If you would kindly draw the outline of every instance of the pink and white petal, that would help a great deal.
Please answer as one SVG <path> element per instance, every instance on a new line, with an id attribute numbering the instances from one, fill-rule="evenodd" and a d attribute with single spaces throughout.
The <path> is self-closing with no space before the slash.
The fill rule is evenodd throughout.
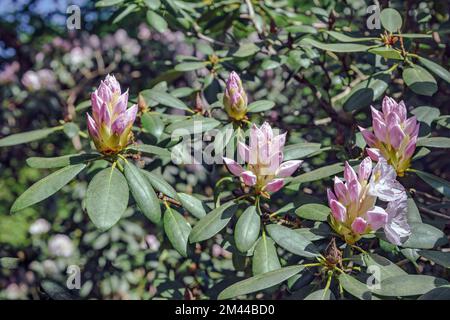
<path id="1" fill-rule="evenodd" d="M 366 151 L 369 157 L 374 161 L 378 161 L 381 156 L 381 153 L 379 149 L 375 148 L 366 148 Z"/>
<path id="2" fill-rule="evenodd" d="M 417 120 L 416 116 L 412 116 L 412 117 L 407 119 L 404 123 L 404 130 L 405 134 L 409 135 L 410 136 L 412 135 L 415 129 L 417 124 Z"/>
<path id="3" fill-rule="evenodd" d="M 366 212 L 367 221 L 369 224 L 372 230 L 377 230 L 380 228 L 385 226 L 388 221 L 388 214 L 383 208 L 376 206 Z"/>
<path id="4" fill-rule="evenodd" d="M 390 141 L 392 145 L 395 149 L 398 149 L 400 147 L 401 143 L 405 137 L 405 134 L 399 125 L 394 125 L 390 131 L 389 133 Z"/>
<path id="5" fill-rule="evenodd" d="M 345 164 L 344 173 L 344 177 L 347 183 L 348 183 L 353 180 L 358 180 L 358 178 L 355 171 L 354 170 L 349 164 L 346 160 Z"/>
<path id="6" fill-rule="evenodd" d="M 330 204 L 331 200 L 333 200 L 337 201 L 337 199 L 335 195 L 330 188 L 327 188 L 327 196 L 329 204 Z"/>
<path id="7" fill-rule="evenodd" d="M 358 180 L 351 180 L 348 184 L 347 182 L 347 186 L 349 197 L 351 202 L 358 203 L 359 201 L 359 194 L 361 190 L 361 186 Z"/>
<path id="8" fill-rule="evenodd" d="M 333 216 L 337 221 L 342 222 L 343 222 L 347 220 L 347 211 L 345 206 L 344 206 L 339 202 L 333 199 L 331 200 L 330 201 L 330 206 L 331 212 Z"/>
<path id="9" fill-rule="evenodd" d="M 346 202 L 347 196 L 348 192 L 347 187 L 343 182 L 343 181 L 336 176 L 334 178 L 334 191 L 337 197 L 340 201 L 342 201 Z"/>
<path id="10" fill-rule="evenodd" d="M 385 96 L 382 102 L 382 109 L 385 116 L 386 116 L 390 113 L 397 107 L 397 103 L 393 98 L 386 96 Z"/>
<path id="11" fill-rule="evenodd" d="M 367 223 L 362 217 L 357 217 L 353 222 L 351 225 L 352 231 L 358 234 L 362 234 L 364 233 L 366 229 L 368 224 Z"/>
<path id="12" fill-rule="evenodd" d="M 264 188 L 265 191 L 270 192 L 275 192 L 279 190 L 283 187 L 284 183 L 284 179 L 275 179 L 266 184 L 266 185 Z"/>
<path id="13" fill-rule="evenodd" d="M 250 186 L 252 186 L 256 184 L 257 178 L 255 174 L 251 171 L 244 171 L 243 173 L 242 171 L 241 177 L 245 185 Z"/>
<path id="14" fill-rule="evenodd" d="M 406 119 L 407 115 L 407 111 L 406 106 L 403 100 L 399 102 L 397 106 L 394 110 L 395 112 L 398 116 L 399 117 L 401 122 L 404 122 Z"/>
<path id="15" fill-rule="evenodd" d="M 97 138 L 99 137 L 99 133 L 97 127 L 97 126 L 93 118 L 88 114 L 87 115 L 87 125 L 89 132 L 91 136 Z"/>
<path id="16" fill-rule="evenodd" d="M 372 161 L 370 157 L 367 157 L 360 163 L 358 173 L 359 179 L 360 181 L 367 180 L 368 180 L 372 170 Z"/>
<path id="17" fill-rule="evenodd" d="M 128 90 L 120 96 L 119 97 L 116 104 L 114 108 L 114 112 L 115 114 L 119 114 L 123 113 L 127 109 L 128 97 Z"/>
<path id="18" fill-rule="evenodd" d="M 386 123 L 377 119 L 375 119 L 374 118 L 373 123 L 374 134 L 377 139 L 383 142 L 386 142 L 387 140 L 387 128 Z"/>
<path id="19" fill-rule="evenodd" d="M 406 241 L 411 234 L 411 229 L 407 221 L 407 211 L 408 209 L 406 197 L 395 201 L 389 202 L 386 211 L 388 215 L 388 222 L 384 227 L 384 231 L 388 240 L 392 243 L 396 245 L 400 245 Z"/>
<path id="20" fill-rule="evenodd" d="M 129 108 L 125 113 L 125 118 L 127 122 L 127 126 L 132 125 L 134 122 L 137 114 L 138 108 L 139 107 L 135 104 Z"/>
<path id="21" fill-rule="evenodd" d="M 289 160 L 291 161 L 287 161 L 281 164 L 276 173 L 276 176 L 279 177 L 283 178 L 285 177 L 289 177 L 296 171 L 303 161 L 301 160 Z"/>
<path id="22" fill-rule="evenodd" d="M 250 158 L 250 152 L 249 147 L 240 141 L 238 143 L 238 153 L 241 160 L 248 163 Z"/>
<path id="23" fill-rule="evenodd" d="M 371 147 L 375 146 L 377 142 L 377 139 L 373 133 L 367 129 L 363 128 L 358 126 L 359 129 L 363 137 L 367 144 Z"/>
<path id="24" fill-rule="evenodd" d="M 229 158 L 223 157 L 225 164 L 230 172 L 234 175 L 240 177 L 244 170 L 238 163 L 233 160 Z"/>

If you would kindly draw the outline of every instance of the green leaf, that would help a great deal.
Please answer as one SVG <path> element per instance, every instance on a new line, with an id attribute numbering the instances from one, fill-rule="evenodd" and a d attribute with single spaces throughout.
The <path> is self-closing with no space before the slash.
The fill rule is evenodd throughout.
<path id="1" fill-rule="evenodd" d="M 370 41 L 379 40 L 379 38 L 373 37 L 355 37 L 349 36 L 340 32 L 332 31 L 326 31 L 324 32 L 328 34 L 332 37 L 341 42 L 365 42 Z"/>
<path id="2" fill-rule="evenodd" d="M 448 269 L 450 269 L 450 252 L 446 252 L 427 250 L 420 250 L 418 253 L 422 256 Z"/>
<path id="3" fill-rule="evenodd" d="M 366 51 L 371 47 L 364 45 L 360 44 L 346 43 L 323 43 L 310 38 L 305 38 L 300 41 L 300 45 L 303 46 L 312 46 L 323 50 L 335 52 L 362 52 Z"/>
<path id="4" fill-rule="evenodd" d="M 439 118 L 440 114 L 440 110 L 437 108 L 425 106 L 421 106 L 421 107 L 414 108 L 411 112 L 412 114 L 416 116 L 418 121 L 426 123 L 429 126 L 431 126 L 431 123 L 435 120 Z"/>
<path id="5" fill-rule="evenodd" d="M 154 11 L 150 10 L 148 10 L 146 15 L 147 21 L 151 27 L 152 26 L 156 31 L 162 33 L 166 31 L 168 26 L 167 23 L 163 17 L 162 17 Z"/>
<path id="6" fill-rule="evenodd" d="M 269 237 L 264 234 L 259 238 L 256 244 L 253 254 L 252 265 L 252 269 L 253 275 L 256 275 L 265 273 L 281 268 L 281 265 L 279 261 L 277 251 L 273 240 Z"/>
<path id="7" fill-rule="evenodd" d="M 361 82 L 351 89 L 351 91 L 345 100 L 343 107 L 345 111 L 356 111 L 365 108 L 369 106 L 376 100 L 382 96 L 388 87 L 390 80 L 390 76 L 386 74 L 382 74 L 377 76 L 367 79 Z"/>
<path id="8" fill-rule="evenodd" d="M 91 220 L 97 228 L 104 230 L 108 229 L 118 222 L 128 205 L 129 191 L 126 179 L 117 169 L 110 167 L 104 169 L 96 174 L 90 182 L 88 186 L 86 200 L 86 206 L 87 212 Z"/>
<path id="9" fill-rule="evenodd" d="M 418 300 L 450 300 L 450 285 L 445 285 L 431 290 L 418 298 Z"/>
<path id="10" fill-rule="evenodd" d="M 183 110 L 190 110 L 186 105 L 184 102 L 168 93 L 160 90 L 152 89 L 149 89 L 141 91 L 141 95 L 143 96 L 145 100 L 152 100 L 159 104 L 163 105 L 164 106 L 175 108 Z"/>
<path id="11" fill-rule="evenodd" d="M 158 142 L 164 129 L 164 124 L 160 117 L 157 115 L 152 114 L 148 113 L 144 113 L 141 117 L 141 119 L 142 125 L 145 130 L 146 131 L 154 137 L 155 137 Z"/>
<path id="12" fill-rule="evenodd" d="M 297 190 L 300 184 L 303 183 L 319 180 L 323 179 L 341 172 L 343 171 L 344 167 L 342 163 L 337 163 L 331 165 L 325 166 L 311 171 L 300 175 L 292 179 L 287 187 L 289 189 L 293 190 Z"/>
<path id="13" fill-rule="evenodd" d="M 450 72 L 438 64 L 432 61 L 422 57 L 417 58 L 421 64 L 438 76 L 449 83 L 450 83 Z"/>
<path id="14" fill-rule="evenodd" d="M 184 257 L 187 257 L 188 241 L 189 235 L 191 231 L 191 227 L 181 214 L 174 210 L 169 207 L 165 212 L 163 220 L 164 228 L 166 234 L 169 240 L 178 253 Z"/>
<path id="15" fill-rule="evenodd" d="M 320 143 L 296 143 L 298 144 L 294 144 L 286 146 L 285 146 L 283 151 L 284 155 L 284 161 L 286 161 L 296 159 L 302 159 L 312 154 L 320 149 L 321 145 Z"/>
<path id="16" fill-rule="evenodd" d="M 300 256 L 307 257 L 315 257 L 319 255 L 318 251 L 314 244 L 308 240 L 300 234 L 289 228 L 276 224 L 271 224 L 266 226 L 266 229 L 273 240 L 279 245 L 288 251 Z"/>
<path id="17" fill-rule="evenodd" d="M 123 0 L 103 0 L 96 2 L 95 6 L 98 7 L 105 7 L 117 5 L 125 1 Z"/>
<path id="18" fill-rule="evenodd" d="M 74 300 L 77 298 L 73 295 L 72 295 L 68 289 L 51 280 L 43 280 L 40 284 L 42 288 L 42 289 L 51 299 L 56 300 Z"/>
<path id="19" fill-rule="evenodd" d="M 317 29 L 312 26 L 306 25 L 293 25 L 285 28 L 286 31 L 290 33 L 302 33 L 317 34 Z"/>
<path id="20" fill-rule="evenodd" d="M 428 96 L 431 96 L 438 90 L 436 81 L 432 75 L 425 69 L 417 65 L 412 66 L 414 67 L 409 67 L 404 69 L 403 74 L 403 78 L 406 84 L 411 90 L 417 94 Z"/>
<path id="21" fill-rule="evenodd" d="M 17 258 L 11 257 L 1 257 L 0 260 L 0 267 L 2 268 L 9 269 L 13 269 L 17 268 L 20 262 L 21 261 Z"/>
<path id="22" fill-rule="evenodd" d="M 450 198 L 450 183 L 447 181 L 441 178 L 425 172 L 414 169 L 413 172 L 414 172 L 424 181 L 436 190 L 445 196 Z"/>
<path id="23" fill-rule="evenodd" d="M 368 50 L 368 52 L 378 55 L 382 56 L 383 58 L 397 60 L 403 60 L 403 57 L 400 52 L 392 48 L 382 47 L 376 47 L 378 48 L 373 48 Z"/>
<path id="24" fill-rule="evenodd" d="M 405 296 L 411 296 L 420 295 L 438 287 L 449 284 L 446 280 L 426 275 L 403 275 L 401 276 L 391 277 L 384 280 L 380 282 L 379 288 L 372 289 L 372 292 L 378 295 L 385 296 L 389 296 L 393 297 L 398 296 L 402 297 Z"/>
<path id="25" fill-rule="evenodd" d="M 438 245 L 443 244 L 447 242 L 442 231 L 438 229 L 433 226 L 427 224 L 414 222 L 416 223 L 410 223 L 411 230 L 411 234 L 409 238 L 402 246 L 407 248 L 430 249 Z"/>
<path id="26" fill-rule="evenodd" d="M 49 128 L 30 131 L 11 135 L 0 139 L 0 147 L 4 147 L 9 146 L 26 143 L 46 138 L 50 134 L 62 129 L 62 127 L 56 127 L 54 128 Z"/>
<path id="27" fill-rule="evenodd" d="M 325 293 L 325 289 L 321 289 L 311 293 L 303 299 L 306 300 L 335 300 L 334 294 L 328 289 Z"/>
<path id="28" fill-rule="evenodd" d="M 138 145 L 132 145 L 127 148 L 129 150 L 136 152 L 140 152 L 147 155 L 156 155 L 158 156 L 170 158 L 171 156 L 171 152 L 166 149 L 159 147 L 151 145 L 140 144 Z"/>
<path id="29" fill-rule="evenodd" d="M 269 58 L 270 59 L 266 59 L 262 62 L 261 67 L 262 70 L 269 70 L 277 68 L 282 64 L 279 61 L 273 60 Z"/>
<path id="30" fill-rule="evenodd" d="M 361 282 L 348 274 L 343 273 L 338 276 L 340 285 L 344 288 L 343 289 L 355 297 L 361 300 L 378 300 L 380 299 L 376 297 L 372 295 L 372 294 L 369 290 L 367 285 Z"/>
<path id="31" fill-rule="evenodd" d="M 21 210 L 39 202 L 49 197 L 54 194 L 58 191 L 68 183 L 87 166 L 84 164 L 78 164 L 65 167 L 57 171 L 52 173 L 44 178 L 35 183 L 16 199 L 11 209 L 11 213 L 13 213 Z"/>
<path id="32" fill-rule="evenodd" d="M 229 299 L 238 296 L 262 290 L 271 287 L 280 283 L 286 280 L 299 272 L 305 268 L 299 264 L 295 266 L 291 266 L 279 269 L 269 272 L 257 275 L 234 284 L 224 290 L 219 294 L 218 299 Z"/>
<path id="33" fill-rule="evenodd" d="M 259 235 L 260 227 L 260 216 L 257 214 L 255 206 L 250 206 L 245 210 L 239 218 L 236 224 L 234 231 L 234 237 L 237 249 L 241 252 L 245 253 L 253 246 Z"/>
<path id="34" fill-rule="evenodd" d="M 131 5 L 127 5 L 127 7 L 116 16 L 112 23 L 115 24 L 119 22 L 127 16 L 137 8 L 137 5 L 135 4 L 129 4 Z"/>
<path id="35" fill-rule="evenodd" d="M 184 193 L 178 193 L 178 197 L 182 205 L 186 210 L 197 218 L 200 219 L 206 216 L 206 211 L 202 201 L 198 199 L 191 195 Z"/>
<path id="36" fill-rule="evenodd" d="M 66 135 L 70 138 L 72 138 L 79 134 L 80 129 L 78 125 L 72 122 L 68 122 L 70 123 L 65 123 L 63 126 L 63 130 Z"/>
<path id="37" fill-rule="evenodd" d="M 438 148 L 450 148 L 450 138 L 442 137 L 431 137 L 429 138 L 419 138 L 417 141 L 417 146 L 433 147 Z"/>
<path id="38" fill-rule="evenodd" d="M 419 211 L 413 199 L 412 198 L 408 198 L 407 200 L 408 208 L 407 215 L 407 219 L 408 223 L 422 223 L 422 219 Z"/>
<path id="39" fill-rule="evenodd" d="M 101 158 L 101 154 L 90 153 L 85 154 L 76 154 L 66 155 L 58 157 L 29 157 L 26 161 L 29 166 L 33 168 L 54 168 L 65 167 L 71 165 L 79 164 Z"/>
<path id="40" fill-rule="evenodd" d="M 142 171 L 147 177 L 153 188 L 159 191 L 173 199 L 178 199 L 177 193 L 176 192 L 174 188 L 166 181 L 165 181 L 163 177 L 157 174 L 143 170 Z"/>
<path id="41" fill-rule="evenodd" d="M 388 259 L 376 254 L 372 253 L 370 254 L 365 254 L 362 256 L 365 263 L 367 267 L 375 266 L 379 268 L 379 279 L 375 279 L 379 282 L 391 277 L 406 275 L 408 274 L 402 269 L 394 263 Z"/>
<path id="42" fill-rule="evenodd" d="M 174 122 L 166 128 L 167 132 L 171 133 L 173 138 L 174 137 L 180 136 L 205 132 L 215 128 L 220 125 L 219 121 L 213 118 L 203 117 L 198 116 L 186 120 Z"/>
<path id="43" fill-rule="evenodd" d="M 393 32 L 397 32 L 401 29 L 402 25 L 402 18 L 400 14 L 397 10 L 390 8 L 386 8 L 381 11 L 380 18 L 382 26 L 388 31 Z"/>
<path id="44" fill-rule="evenodd" d="M 212 237 L 223 229 L 227 225 L 237 209 L 238 205 L 231 201 L 216 208 L 209 213 L 197 222 L 197 223 L 193 228 L 189 238 L 191 244 L 192 243 L 199 242 L 208 239 Z"/>
<path id="45" fill-rule="evenodd" d="M 253 55 L 258 52 L 259 52 L 260 48 L 254 44 L 252 43 L 243 43 L 245 44 L 241 44 L 239 48 L 233 55 L 235 57 L 242 58 L 247 57 Z"/>
<path id="46" fill-rule="evenodd" d="M 184 62 L 175 66 L 175 70 L 184 72 L 191 71 L 203 68 L 207 65 L 206 64 L 205 62 Z"/>
<path id="47" fill-rule="evenodd" d="M 275 105 L 276 104 L 272 101 L 268 100 L 261 100 L 253 102 L 249 105 L 248 106 L 248 112 L 249 112 L 253 113 L 266 111 L 272 109 Z"/>
<path id="48" fill-rule="evenodd" d="M 299 207 L 295 210 L 296 215 L 302 218 L 317 221 L 326 221 L 331 211 L 330 208 L 322 204 L 310 203 L 311 204 L 306 204 Z"/>
<path id="49" fill-rule="evenodd" d="M 154 223 L 158 223 L 161 218 L 161 211 L 158 197 L 155 193 L 149 180 L 142 171 L 129 161 L 126 161 L 124 168 L 124 173 L 132 194 L 139 208 L 146 217 Z"/>

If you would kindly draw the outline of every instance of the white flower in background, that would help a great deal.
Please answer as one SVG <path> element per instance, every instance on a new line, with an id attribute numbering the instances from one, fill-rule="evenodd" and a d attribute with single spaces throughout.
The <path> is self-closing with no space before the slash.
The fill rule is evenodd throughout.
<path id="1" fill-rule="evenodd" d="M 148 248 L 152 251 L 156 251 L 158 250 L 160 246 L 160 242 L 159 241 L 155 235 L 147 235 L 145 238 L 146 244 L 147 242 Z"/>
<path id="2" fill-rule="evenodd" d="M 74 249 L 73 244 L 69 237 L 63 234 L 57 234 L 50 239 L 48 244 L 48 248 L 51 254 L 56 256 L 63 257 L 70 257 L 73 253 Z"/>
<path id="3" fill-rule="evenodd" d="M 29 233 L 33 235 L 37 235 L 47 233 L 50 229 L 51 225 L 50 224 L 47 220 L 41 218 L 39 219 L 38 219 L 30 225 L 29 229 Z"/>
<path id="4" fill-rule="evenodd" d="M 37 72 L 30 70 L 25 73 L 22 78 L 22 83 L 28 90 L 32 91 L 36 91 L 42 89 L 50 89 L 54 88 L 56 81 L 55 75 L 52 70 L 46 69 L 42 69 Z"/>

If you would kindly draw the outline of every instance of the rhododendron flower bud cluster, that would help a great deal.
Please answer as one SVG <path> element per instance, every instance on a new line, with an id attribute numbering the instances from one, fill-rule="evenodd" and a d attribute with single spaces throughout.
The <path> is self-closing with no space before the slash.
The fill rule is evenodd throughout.
<path id="1" fill-rule="evenodd" d="M 334 190 L 327 189 L 328 200 L 331 211 L 331 224 L 334 230 L 344 238 L 347 243 L 353 244 L 364 235 L 383 228 L 388 240 L 394 244 L 399 245 L 404 242 L 411 232 L 406 219 L 407 211 L 406 193 L 403 187 L 396 179 L 396 172 L 381 156 L 373 170 L 371 158 L 367 157 L 360 163 L 357 174 L 348 163 L 345 164 L 344 175 L 345 182 L 337 177 L 334 178 Z M 378 199 L 389 203 L 385 209 L 376 205 Z"/>
<path id="2" fill-rule="evenodd" d="M 235 120 L 241 120 L 245 118 L 247 111 L 247 102 L 248 104 L 247 96 L 244 89 L 242 85 L 241 79 L 235 71 L 231 72 L 227 81 L 224 95 L 223 100 L 224 107 L 229 117 Z"/>
<path id="3" fill-rule="evenodd" d="M 398 103 L 393 99 L 386 96 L 382 103 L 382 111 L 379 111 L 372 107 L 373 128 L 373 132 L 363 128 L 359 128 L 366 142 L 371 148 L 367 149 L 368 155 L 376 162 L 381 155 L 396 169 L 398 176 L 403 176 L 405 171 L 410 165 L 411 158 L 415 150 L 418 136 L 419 125 L 415 116 L 407 119 L 407 110 L 403 101 Z"/>
<path id="4" fill-rule="evenodd" d="M 92 116 L 87 114 L 87 124 L 90 135 L 93 140 L 98 151 L 104 154 L 114 154 L 119 152 L 125 148 L 131 141 L 132 135 L 131 129 L 136 117 L 137 111 L 137 104 L 127 108 L 128 100 L 128 91 L 122 94 L 120 85 L 114 76 L 108 75 L 98 88 L 91 94 L 92 112 Z"/>
<path id="5" fill-rule="evenodd" d="M 270 125 L 266 121 L 259 129 L 254 123 L 250 130 L 250 145 L 248 146 L 241 142 L 238 143 L 238 151 L 240 158 L 244 160 L 248 167 L 245 169 L 234 160 L 227 158 L 223 158 L 227 166 L 231 173 L 240 178 L 243 183 L 247 186 L 255 188 L 256 193 L 269 197 L 268 192 L 275 192 L 281 189 L 284 184 L 284 178 L 291 176 L 297 169 L 303 161 L 299 160 L 292 160 L 282 163 L 283 159 L 283 150 L 286 139 L 286 134 L 275 135 Z"/>

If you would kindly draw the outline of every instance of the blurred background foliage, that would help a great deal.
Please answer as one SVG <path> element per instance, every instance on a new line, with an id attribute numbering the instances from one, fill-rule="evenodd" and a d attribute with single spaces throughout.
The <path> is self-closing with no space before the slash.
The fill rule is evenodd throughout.
<path id="1" fill-rule="evenodd" d="M 82 205 L 88 181 L 97 170 L 93 167 L 54 196 L 17 214 L 8 214 L 13 201 L 32 184 L 51 171 L 27 167 L 24 159 L 34 156 L 57 156 L 76 152 L 86 146 L 84 109 L 89 106 L 89 95 L 107 73 L 113 73 L 125 88 L 129 87 L 131 100 L 137 101 L 138 92 L 156 85 L 182 99 L 191 109 L 200 108 L 207 113 L 223 89 L 224 71 L 235 70 L 240 73 L 250 101 L 266 99 L 276 103 L 273 109 L 251 114 L 251 120 L 260 124 L 265 118 L 274 126 L 289 132 L 289 144 L 304 142 L 320 143 L 321 152 L 311 154 L 301 169 L 305 171 L 360 156 L 364 145 L 355 125 L 369 126 L 368 105 L 379 105 L 384 93 L 404 101 L 421 121 L 421 135 L 448 136 L 449 87 L 446 81 L 436 77 L 436 93 L 432 95 L 419 94 L 404 84 L 399 67 L 387 75 L 388 80 L 368 96 L 359 96 L 356 113 L 346 102 L 355 92 L 354 87 L 383 68 L 377 68 L 374 54 L 324 51 L 319 48 L 295 46 L 308 34 L 325 43 L 333 39 L 323 31 L 334 30 L 354 36 L 379 37 L 382 31 L 366 29 L 367 9 L 372 1 L 251 1 L 253 10 L 248 12 L 244 1 L 117 0 L 91 1 L 69 1 L 81 7 L 81 30 L 67 30 L 66 25 L 68 1 L 35 0 L 25 1 L 2 0 L 0 11 L 0 136 L 70 123 L 76 124 L 50 136 L 44 140 L 0 149 L 0 298 L 19 299 L 50 297 L 67 298 L 71 297 L 121 299 L 175 298 L 182 299 L 215 298 L 222 289 L 246 273 L 245 259 L 238 262 L 227 249 L 227 239 L 220 235 L 194 248 L 195 253 L 185 260 L 170 246 L 160 227 L 150 223 L 131 206 L 119 223 L 106 232 L 98 231 L 89 220 Z M 398 10 L 403 18 L 402 32 L 428 34 L 424 39 L 404 39 L 408 50 L 434 61 L 449 70 L 449 2 L 443 1 L 389 1 L 389 6 Z M 215 182 L 226 172 L 221 166 L 176 165 L 156 160 L 147 164 L 148 168 L 159 170 L 178 191 L 212 197 Z M 300 189 L 274 195 L 272 202 L 275 208 L 283 207 L 289 197 L 295 196 L 299 203 L 323 202 L 326 187 L 331 185 L 331 179 L 303 184 Z M 442 195 L 415 177 L 405 177 L 406 184 L 421 192 L 412 192 L 416 202 L 443 214 L 448 214 L 448 203 Z M 448 149 L 436 149 L 415 164 L 417 168 L 449 180 Z M 448 278 L 448 270 L 428 261 L 414 260 L 407 268 Z M 64 289 L 69 264 L 81 268 L 82 289 L 69 292 Z M 295 290 L 274 288 L 249 297 L 284 298 Z M 448 219 L 422 214 L 423 220 L 448 232 Z M 397 260 L 404 259 L 385 242 L 380 249 Z M 293 257 L 279 249 L 284 262 Z M 388 7 L 388 1 L 379 1 L 381 8 Z"/>

